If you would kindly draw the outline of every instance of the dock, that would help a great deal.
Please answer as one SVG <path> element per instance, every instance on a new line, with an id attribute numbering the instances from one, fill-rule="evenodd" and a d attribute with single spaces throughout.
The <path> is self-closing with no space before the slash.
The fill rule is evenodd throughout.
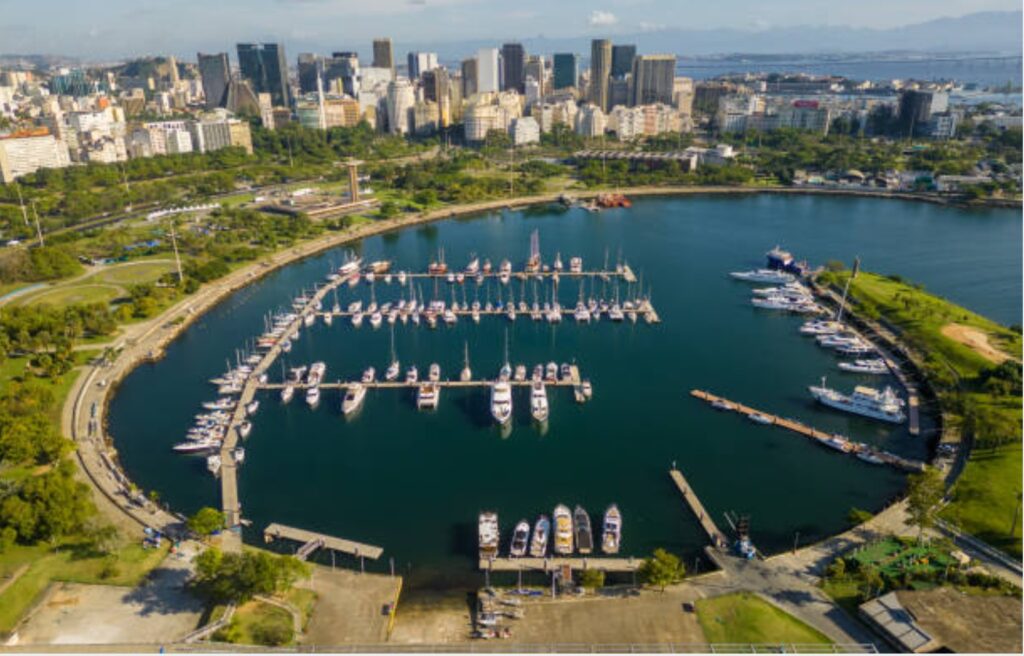
<path id="1" fill-rule="evenodd" d="M 511 321 L 523 318 L 538 322 L 552 323 L 547 317 L 552 310 L 537 310 L 538 315 L 534 318 L 533 310 L 516 308 L 514 318 L 510 317 L 507 309 L 488 309 L 481 308 L 475 311 L 467 307 L 461 306 L 457 309 L 447 308 L 457 317 L 462 318 L 471 317 L 475 314 L 482 318 L 487 317 L 498 317 L 507 318 Z M 650 302 L 645 299 L 631 310 L 623 309 L 624 318 L 616 320 L 606 317 L 603 321 L 615 323 L 623 323 L 627 322 L 636 323 L 636 319 L 642 316 L 647 324 L 661 323 L 660 317 Z M 345 310 L 334 311 L 322 310 L 314 313 L 320 317 L 329 316 L 340 319 L 351 319 L 356 313 Z M 573 319 L 576 311 L 575 306 L 560 308 L 559 312 L 565 319 Z M 584 321 L 576 321 L 576 323 L 602 323 L 602 318 L 591 315 L 591 319 Z M 436 326 L 430 326 L 424 322 L 420 325 L 435 327 L 446 324 L 438 311 Z M 402 323 L 406 323 L 409 317 L 408 312 L 403 313 L 399 312 L 395 319 L 402 319 Z M 382 317 L 390 324 L 395 323 L 387 318 L 388 313 L 381 312 Z M 369 315 L 365 310 L 359 313 L 364 319 L 368 319 Z"/>
<path id="2" fill-rule="evenodd" d="M 715 548 L 725 551 L 728 547 L 728 541 L 724 533 L 718 528 L 681 472 L 674 468 L 668 472 L 682 495 L 684 500 L 700 523 Z"/>
<path id="3" fill-rule="evenodd" d="M 316 386 L 322 390 L 331 389 L 344 390 L 358 384 L 370 390 L 375 389 L 414 389 L 431 382 L 425 379 L 421 379 L 414 383 L 410 383 L 403 380 L 362 383 L 358 381 L 350 381 L 324 382 Z M 488 388 L 494 384 L 493 380 L 480 379 L 471 381 L 451 380 L 440 380 L 432 383 L 443 388 Z M 290 385 L 297 391 L 307 389 L 312 386 L 305 383 L 265 383 L 256 385 L 260 390 L 280 390 Z M 555 381 L 547 380 L 543 381 L 546 387 L 579 387 L 580 381 L 577 370 L 576 376 Z M 532 383 L 528 380 L 521 381 L 509 380 L 509 384 L 514 387 L 530 387 Z"/>
<path id="4" fill-rule="evenodd" d="M 617 276 L 629 283 L 636 283 L 638 278 L 628 264 L 623 264 L 621 268 L 605 270 L 572 271 L 568 269 L 557 271 L 551 269 L 529 272 L 523 270 L 508 272 L 510 279 L 524 280 L 532 278 L 590 278 L 597 277 L 609 279 Z M 404 272 L 407 279 L 437 279 L 446 280 L 449 274 L 454 275 L 462 273 L 465 277 L 465 282 L 469 282 L 478 276 L 485 278 L 500 278 L 502 274 L 498 269 L 487 272 L 480 271 L 470 274 L 463 270 L 449 269 L 442 273 L 422 272 Z M 376 273 L 375 278 L 391 274 L 393 279 L 399 272 L 390 270 L 385 273 Z"/>
<path id="5" fill-rule="evenodd" d="M 909 459 L 878 449 L 866 444 L 850 440 L 844 436 L 819 430 L 794 420 L 776 416 L 698 389 L 693 389 L 691 395 L 710 404 L 717 404 L 721 410 L 736 412 L 744 416 L 759 415 L 767 419 L 767 425 L 773 425 L 807 437 L 840 452 L 856 456 L 868 463 L 873 461 L 868 458 L 879 460 L 878 464 L 887 464 L 906 471 L 919 472 L 925 468 L 925 463 Z M 842 449 L 839 445 L 845 445 Z"/>
<path id="6" fill-rule="evenodd" d="M 574 570 L 597 570 L 607 572 L 633 572 L 639 569 L 644 560 L 631 557 L 561 557 L 553 556 L 545 558 L 523 557 L 516 558 L 506 557 L 487 559 L 480 559 L 478 565 L 480 570 L 495 572 L 540 571 L 547 572 L 558 571 L 567 566 Z"/>
<path id="7" fill-rule="evenodd" d="M 286 539 L 302 543 L 301 547 L 297 551 L 295 555 L 304 559 L 317 549 L 322 548 L 373 560 L 379 559 L 383 552 L 382 548 L 315 532 L 276 523 L 272 523 L 265 528 L 263 532 L 265 542 L 269 543 L 277 539 Z"/>

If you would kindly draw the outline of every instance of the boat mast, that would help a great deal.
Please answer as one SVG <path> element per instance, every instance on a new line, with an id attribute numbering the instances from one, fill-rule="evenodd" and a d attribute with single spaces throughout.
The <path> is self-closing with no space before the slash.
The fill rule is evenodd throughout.
<path id="1" fill-rule="evenodd" d="M 845 309 L 845 305 L 848 297 L 848 292 L 853 279 L 856 275 L 859 269 L 860 265 L 859 257 L 855 257 L 854 266 L 844 288 L 843 294 L 839 310 L 837 316 L 837 322 L 841 324 L 843 314 Z"/>

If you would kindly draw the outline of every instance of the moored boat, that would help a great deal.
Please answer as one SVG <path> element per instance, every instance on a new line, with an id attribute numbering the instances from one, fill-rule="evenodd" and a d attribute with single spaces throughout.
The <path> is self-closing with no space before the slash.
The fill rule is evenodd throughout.
<path id="1" fill-rule="evenodd" d="M 524 519 L 519 521 L 514 530 L 510 547 L 510 556 L 515 557 L 521 557 L 526 555 L 530 539 L 530 524 Z"/>
<path id="2" fill-rule="evenodd" d="M 492 559 L 497 556 L 499 543 L 499 532 L 498 517 L 497 513 L 485 511 L 479 514 L 478 523 L 479 553 L 480 558 L 486 560 Z"/>
<path id="3" fill-rule="evenodd" d="M 554 528 L 554 537 L 553 550 L 556 555 L 570 555 L 573 550 L 573 527 L 572 516 L 568 507 L 562 504 L 555 507 L 553 514 Z"/>
<path id="4" fill-rule="evenodd" d="M 366 387 L 361 383 L 356 383 L 347 387 L 342 403 L 342 411 L 344 415 L 348 416 L 358 411 L 361 407 L 364 401 L 366 393 Z"/>
<path id="5" fill-rule="evenodd" d="M 577 505 L 574 511 L 573 516 L 574 534 L 577 550 L 580 554 L 585 555 L 590 554 L 593 549 L 593 534 L 589 515 L 582 506 Z"/>
<path id="6" fill-rule="evenodd" d="M 530 556 L 536 558 L 545 557 L 550 534 L 551 526 L 549 518 L 545 515 L 541 515 L 535 524 L 529 550 Z"/>
<path id="7" fill-rule="evenodd" d="M 622 517 L 617 505 L 613 504 L 605 511 L 602 534 L 602 551 L 607 554 L 613 555 L 619 552 L 621 541 Z"/>

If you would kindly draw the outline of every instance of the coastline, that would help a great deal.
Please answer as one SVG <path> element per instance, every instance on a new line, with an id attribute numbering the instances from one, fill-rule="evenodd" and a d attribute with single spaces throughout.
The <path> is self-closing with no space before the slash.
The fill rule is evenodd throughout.
<path id="1" fill-rule="evenodd" d="M 128 501 L 128 493 L 134 487 L 117 463 L 113 439 L 104 432 L 107 403 L 121 381 L 139 365 L 163 358 L 163 349 L 194 321 L 233 293 L 281 267 L 358 240 L 439 220 L 503 209 L 520 208 L 557 202 L 564 194 L 580 199 L 591 199 L 607 190 L 584 190 L 565 194 L 560 192 L 452 206 L 418 214 L 374 221 L 343 232 L 327 234 L 251 263 L 204 287 L 147 322 L 128 327 L 115 345 L 120 352 L 111 364 L 103 365 L 87 364 L 72 387 L 62 409 L 62 432 L 76 444 L 76 462 L 81 473 L 91 485 L 98 507 L 123 527 L 127 517 L 130 525 L 172 532 L 179 529 L 184 517 L 165 510 L 142 498 L 135 504 Z M 856 190 L 782 187 L 690 187 L 648 187 L 622 188 L 619 192 L 635 197 L 770 193 L 849 196 L 923 201 L 948 205 L 943 198 L 896 192 L 872 192 Z M 97 430 L 90 430 L 91 422 Z"/>

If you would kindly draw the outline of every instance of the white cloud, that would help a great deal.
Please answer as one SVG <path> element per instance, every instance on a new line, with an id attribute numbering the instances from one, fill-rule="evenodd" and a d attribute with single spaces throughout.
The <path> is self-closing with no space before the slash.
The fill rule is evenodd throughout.
<path id="1" fill-rule="evenodd" d="M 619 21 L 616 16 L 610 12 L 601 10 L 592 11 L 588 21 L 590 26 L 595 27 L 607 27 L 615 24 Z"/>
<path id="2" fill-rule="evenodd" d="M 668 27 L 662 23 L 656 23 L 641 21 L 638 26 L 642 32 L 649 32 L 665 30 Z"/>

